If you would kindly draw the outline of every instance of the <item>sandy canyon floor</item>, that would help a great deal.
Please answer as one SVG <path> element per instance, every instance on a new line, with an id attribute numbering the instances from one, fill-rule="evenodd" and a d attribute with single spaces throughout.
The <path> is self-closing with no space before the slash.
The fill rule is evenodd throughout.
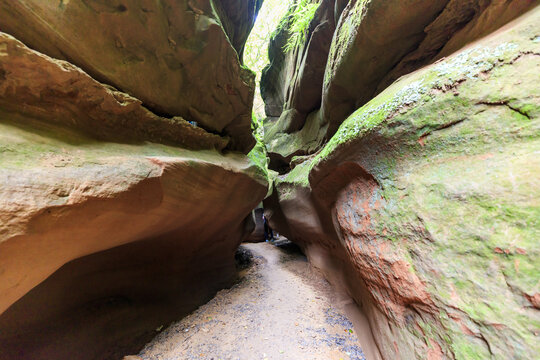
<path id="1" fill-rule="evenodd" d="M 343 312 L 343 307 L 329 284 L 317 272 L 312 269 L 304 256 L 290 242 L 277 246 L 270 243 L 244 244 L 239 251 L 251 258 L 252 264 L 242 272 L 239 281 L 231 288 L 220 291 L 216 297 L 187 317 L 165 329 L 155 329 L 162 332 L 136 356 L 125 356 L 125 360 L 168 360 L 207 359 L 220 360 L 288 359 L 361 360 L 365 359 L 352 323 Z"/>

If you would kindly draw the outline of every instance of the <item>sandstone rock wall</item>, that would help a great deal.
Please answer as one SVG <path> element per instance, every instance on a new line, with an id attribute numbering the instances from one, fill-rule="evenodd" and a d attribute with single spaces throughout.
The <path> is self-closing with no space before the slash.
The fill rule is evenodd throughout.
<path id="1" fill-rule="evenodd" d="M 537 0 L 463 1 L 440 0 L 382 1 L 378 0 L 360 1 L 326 1 L 312 1 L 320 5 L 306 33 L 306 39 L 292 50 L 286 51 L 282 45 L 290 37 L 291 15 L 287 18 L 275 37 L 269 53 L 270 63 L 262 80 L 261 87 L 270 119 L 266 123 L 267 133 L 271 134 L 267 141 L 270 157 L 282 168 L 286 169 L 295 156 L 303 156 L 315 153 L 337 130 L 343 121 L 357 109 L 400 77 L 446 56 L 473 41 L 494 31 L 516 17 L 539 4 Z"/>
<path id="2" fill-rule="evenodd" d="M 0 33 L 0 47 L 3 53 L 0 63 L 0 72 L 2 79 L 0 86 L 0 106 L 5 110 L 84 132 L 100 140 L 119 141 L 130 143 L 140 143 L 146 141 L 153 141 L 197 150 L 212 149 L 223 150 L 230 142 L 229 138 L 213 134 L 189 123 L 181 117 L 167 118 L 154 114 L 143 106 L 141 101 L 124 93 L 99 83 L 83 71 L 70 63 L 52 58 L 32 50 L 8 34 Z"/>
<path id="3" fill-rule="evenodd" d="M 240 61 L 243 62 L 244 47 L 250 32 L 254 24 L 259 11 L 263 5 L 263 0 L 235 1 L 219 0 L 213 2 L 214 9 L 218 12 L 221 23 L 231 43 L 238 54 Z"/>
<path id="4" fill-rule="evenodd" d="M 290 165 L 293 169 L 276 178 L 272 196 L 264 202 L 273 227 L 303 247 L 311 262 L 322 270 L 331 281 L 352 297 L 365 317 L 365 326 L 371 331 L 376 347 L 365 352 L 369 359 L 531 359 L 539 353 L 539 272 L 536 265 L 540 262 L 538 211 L 540 204 L 538 196 L 540 103 L 538 76 L 540 68 L 540 8 L 536 8 L 492 34 L 411 74 L 402 77 L 387 88 L 376 90 L 380 80 L 372 82 L 371 92 L 381 92 L 351 114 L 322 149 L 311 156 L 295 157 Z M 358 45 L 347 47 L 332 46 L 332 63 L 337 65 L 335 72 L 356 86 L 367 86 L 361 79 L 376 74 L 359 66 L 347 68 L 353 52 L 366 55 Z M 363 3 L 361 23 L 370 17 L 370 11 L 382 7 L 375 22 L 397 24 L 385 20 L 394 13 L 386 8 L 388 1 L 349 2 L 340 19 L 337 32 L 344 31 L 347 15 Z M 481 15 L 468 14 L 465 27 L 475 28 L 492 11 L 511 15 L 518 3 L 492 2 Z M 465 34 L 458 32 L 445 35 L 445 44 L 452 44 L 452 39 L 465 39 Z M 445 19 L 450 3 L 433 14 L 434 18 Z M 364 38 L 348 37 L 346 41 L 372 41 L 364 32 Z M 329 78 L 327 90 L 337 85 L 337 76 Z M 352 34 L 363 28 L 361 24 L 349 27 Z M 409 67 L 392 67 L 397 72 Z M 421 37 L 426 45 L 430 35 Z M 373 61 L 372 67 L 385 63 Z M 469 40 L 477 35 L 469 32 Z"/>
<path id="5" fill-rule="evenodd" d="M 234 253 L 239 243 L 247 238 L 255 227 L 250 213 L 267 193 L 266 169 L 249 159 L 258 157 L 253 152 L 246 156 L 255 141 L 251 133 L 251 106 L 254 88 L 253 73 L 240 65 L 239 54 L 261 2 L 243 1 L 232 18 L 227 7 L 219 16 L 209 1 L 16 1 L 0 1 L 0 92 L 0 359 L 115 359 L 136 352 L 164 326 L 193 310 L 235 279 Z M 230 27 L 224 26 L 227 13 Z"/>
<path id="6" fill-rule="evenodd" d="M 206 130 L 231 137 L 232 141 L 231 148 L 247 152 L 255 144 L 250 129 L 254 86 L 254 74 L 242 66 L 235 47 L 241 50 L 253 23 L 253 19 L 257 9 L 252 1 L 241 2 L 238 12 L 225 6 L 221 13 L 223 22 L 215 11 L 210 0 L 155 1 L 61 1 L 29 0 L 19 1 L 1 0 L 0 5 L 0 30 L 14 36 L 32 48 L 57 59 L 66 60 L 81 68 L 96 80 L 112 86 L 140 100 L 146 107 L 159 114 L 169 117 L 180 116 L 187 120 L 196 122 Z M 231 13 L 238 17 L 231 20 Z"/>

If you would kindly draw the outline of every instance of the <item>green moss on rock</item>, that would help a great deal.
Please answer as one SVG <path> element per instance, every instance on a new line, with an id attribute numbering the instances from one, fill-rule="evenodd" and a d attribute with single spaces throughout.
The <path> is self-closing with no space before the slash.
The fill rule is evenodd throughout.
<path id="1" fill-rule="evenodd" d="M 354 161 L 377 180 L 383 200 L 381 207 L 371 211 L 371 225 L 375 232 L 368 237 L 384 240 L 411 265 L 411 269 L 425 284 L 437 307 L 448 316 L 424 321 L 423 333 L 406 330 L 430 348 L 426 336 L 437 340 L 444 353 L 459 359 L 529 359 L 539 353 L 540 315 L 531 297 L 540 292 L 540 246 L 540 200 L 538 196 L 540 167 L 538 156 L 540 149 L 540 92 L 537 75 L 540 71 L 540 45 L 537 41 L 540 10 L 534 10 L 506 31 L 486 39 L 450 57 L 399 80 L 349 117 L 319 154 L 300 165 L 277 182 L 278 191 L 291 193 L 291 188 L 310 187 L 308 178 L 330 173 L 346 161 Z"/>

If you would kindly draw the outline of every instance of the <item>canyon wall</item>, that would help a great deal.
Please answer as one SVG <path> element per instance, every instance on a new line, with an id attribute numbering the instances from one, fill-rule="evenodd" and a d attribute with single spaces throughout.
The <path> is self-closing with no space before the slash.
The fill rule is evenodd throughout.
<path id="1" fill-rule="evenodd" d="M 275 229 L 302 246 L 312 264 L 322 270 L 330 281 L 352 298 L 363 315 L 376 347 L 365 351 L 369 359 L 532 359 L 539 353 L 540 315 L 540 277 L 539 214 L 540 86 L 540 10 L 538 1 L 322 1 L 310 21 L 304 40 L 288 45 L 301 2 L 291 9 L 273 37 L 269 60 L 261 86 L 266 104 L 265 138 L 275 176 L 272 195 L 265 201 L 266 214 Z"/>
<path id="2" fill-rule="evenodd" d="M 255 75 L 241 64 L 239 55 L 262 2 L 245 1 L 234 10 L 225 1 L 219 8 L 210 1 L 27 1 L 0 1 L 0 199 L 0 359 L 116 359 L 139 350 L 163 326 L 193 310 L 235 279 L 234 253 L 239 243 L 249 236 L 254 227 L 251 212 L 267 193 L 266 169 L 256 161 L 262 155 L 251 150 L 255 142 L 250 130 Z"/>
<path id="3" fill-rule="evenodd" d="M 266 113 L 264 141 L 270 160 L 272 193 L 265 201 L 265 212 L 274 228 L 301 246 L 310 260 L 338 289 L 348 295 L 361 315 L 363 347 L 369 359 L 534 359 L 540 351 L 540 254 L 539 143 L 540 111 L 540 9 L 538 0 L 296 0 L 273 34 L 261 85 Z M 244 44 L 263 1 L 186 0 L 142 1 L 0 0 L 0 329 L 0 359 L 115 359 L 136 351 L 171 321 L 182 317 L 235 280 L 234 252 L 240 242 L 249 239 L 255 227 L 251 212 L 267 194 L 268 180 L 264 150 L 252 135 L 252 109 L 255 75 L 241 63 Z"/>
<path id="4" fill-rule="evenodd" d="M 261 92 L 266 105 L 265 140 L 273 166 L 282 173 L 290 170 L 290 164 L 294 157 L 313 154 L 332 137 L 342 122 L 357 109 L 400 77 L 448 55 L 467 44 L 494 31 L 513 19 L 539 4 L 538 0 L 481 0 L 463 1 L 459 0 L 357 1 L 342 1 L 332 0 L 310 1 L 298 1 L 304 8 L 312 3 L 318 6 L 311 19 L 295 16 L 298 7 L 294 4 L 272 37 L 269 52 L 270 63 L 263 72 L 261 83 Z M 295 20 L 302 22 L 309 21 L 301 41 L 293 41 L 294 47 L 288 47 L 298 26 L 294 26 Z"/>

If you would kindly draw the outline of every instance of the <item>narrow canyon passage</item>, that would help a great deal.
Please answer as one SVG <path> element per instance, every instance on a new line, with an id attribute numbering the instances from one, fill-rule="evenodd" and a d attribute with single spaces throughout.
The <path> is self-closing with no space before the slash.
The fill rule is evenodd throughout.
<path id="1" fill-rule="evenodd" d="M 352 323 L 340 309 L 341 305 L 330 285 L 310 268 L 306 258 L 292 246 L 286 245 L 280 248 L 269 243 L 244 244 L 240 247 L 253 255 L 253 264 L 242 272 L 240 280 L 232 288 L 220 291 L 214 299 L 177 323 L 166 329 L 143 349 L 138 356 L 126 357 L 130 360 L 216 359 L 326 359 L 347 359 L 356 360 L 365 359 Z"/>
<path id="2" fill-rule="evenodd" d="M 540 85 L 540 0 L 55 0 L 0 0 L 0 360 L 260 360 L 364 359 L 379 360 L 537 360 L 540 353 Z M 272 229 L 288 241 L 264 243 Z"/>

